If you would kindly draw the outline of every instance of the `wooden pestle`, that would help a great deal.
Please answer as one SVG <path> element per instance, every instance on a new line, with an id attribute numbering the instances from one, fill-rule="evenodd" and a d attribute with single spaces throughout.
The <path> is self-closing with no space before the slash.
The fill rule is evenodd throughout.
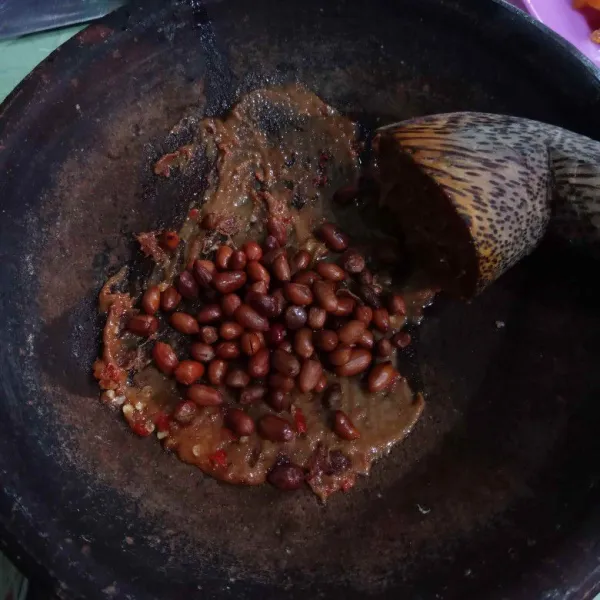
<path id="1" fill-rule="evenodd" d="M 531 252 L 549 229 L 574 244 L 580 244 L 597 251 L 600 246 L 600 143 L 561 128 L 526 119 L 500 115 L 464 112 L 429 116 L 389 125 L 379 129 L 374 140 L 374 147 L 381 185 L 381 202 L 391 208 L 397 216 L 408 245 L 423 262 L 423 267 L 440 287 L 463 297 L 470 297 L 483 289 L 524 256 Z"/>

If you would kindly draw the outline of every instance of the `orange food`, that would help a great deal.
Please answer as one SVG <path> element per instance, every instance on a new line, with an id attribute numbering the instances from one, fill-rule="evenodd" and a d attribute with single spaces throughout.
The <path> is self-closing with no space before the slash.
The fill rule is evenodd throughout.
<path id="1" fill-rule="evenodd" d="M 594 8 L 600 10 L 600 0 L 574 0 L 574 6 L 576 9 L 580 9 L 590 6 L 588 7 Z"/>
<path id="2" fill-rule="evenodd" d="M 593 9 L 600 10 L 600 0 L 573 0 L 573 4 L 574 8 L 579 9 L 583 9 L 588 7 Z M 600 29 L 596 29 L 596 30 L 592 32 L 590 37 L 591 41 L 595 43 L 600 44 Z"/>

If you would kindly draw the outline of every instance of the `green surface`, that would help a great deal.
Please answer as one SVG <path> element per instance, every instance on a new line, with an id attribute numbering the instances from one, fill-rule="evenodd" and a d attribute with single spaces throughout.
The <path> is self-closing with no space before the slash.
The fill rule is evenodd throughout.
<path id="1" fill-rule="evenodd" d="M 82 26 L 76 26 L 59 30 L 26 36 L 19 39 L 0 41 L 0 103 L 21 80 L 38 64 L 47 57 L 50 53 L 80 30 Z"/>

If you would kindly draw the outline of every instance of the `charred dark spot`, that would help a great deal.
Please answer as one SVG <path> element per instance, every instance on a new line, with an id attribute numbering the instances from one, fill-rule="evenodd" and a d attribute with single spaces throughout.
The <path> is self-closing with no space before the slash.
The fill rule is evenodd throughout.
<path id="1" fill-rule="evenodd" d="M 350 468 L 352 463 L 349 457 L 339 450 L 334 450 L 329 452 L 327 464 L 325 472 L 328 475 L 336 475 L 342 473 Z"/>
<path id="2" fill-rule="evenodd" d="M 300 210 L 306 205 L 307 201 L 306 197 L 301 195 L 297 193 L 294 193 L 291 203 L 294 209 Z"/>
<path id="3" fill-rule="evenodd" d="M 287 157 L 284 163 L 287 168 L 290 168 L 295 164 L 296 160 L 296 154 L 294 151 L 288 159 Z"/>

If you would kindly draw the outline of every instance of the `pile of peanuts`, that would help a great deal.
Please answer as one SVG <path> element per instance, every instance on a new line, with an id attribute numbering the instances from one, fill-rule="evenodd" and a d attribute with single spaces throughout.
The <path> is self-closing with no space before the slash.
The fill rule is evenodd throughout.
<path id="1" fill-rule="evenodd" d="M 256 424 L 244 407 L 264 400 L 277 414 L 291 409 L 290 392 L 296 387 L 301 393 L 322 392 L 332 396 L 339 392 L 339 384 L 329 385 L 324 369 L 328 369 L 340 377 L 352 377 L 368 372 L 365 385 L 371 393 L 390 391 L 401 378 L 390 359 L 396 348 L 402 348 L 410 343 L 410 335 L 393 327 L 395 320 L 403 324 L 406 307 L 402 296 L 393 294 L 386 297 L 367 267 L 364 256 L 349 247 L 349 237 L 332 223 L 325 223 L 315 232 L 331 254 L 317 260 L 304 248 L 289 256 L 286 248 L 287 232 L 270 219 L 267 224 L 269 233 L 262 246 L 249 240 L 239 250 L 223 244 L 216 251 L 214 261 L 198 259 L 178 276 L 174 285 L 162 290 L 157 285 L 146 289 L 141 301 L 142 312 L 128 319 L 127 329 L 138 336 L 151 337 L 158 331 L 159 322 L 156 315 L 159 310 L 169 314 L 168 323 L 181 334 L 195 337 L 189 348 L 190 358 L 180 360 L 172 346 L 162 341 L 155 341 L 152 354 L 156 368 L 185 387 L 185 399 L 175 409 L 171 418 L 181 425 L 191 423 L 199 408 L 224 404 L 223 385 L 239 394 L 239 407 L 228 406 L 225 412 L 225 424 L 238 436 L 248 436 L 257 431 L 261 437 L 276 442 L 290 441 L 297 434 L 287 420 L 273 414 L 262 416 Z M 341 439 L 354 440 L 361 436 L 348 415 L 334 409 L 331 420 L 333 430 Z M 183 298 L 194 300 L 199 298 L 205 303 L 196 315 L 176 310 Z M 336 263 L 331 261 L 337 253 L 341 253 Z"/>

